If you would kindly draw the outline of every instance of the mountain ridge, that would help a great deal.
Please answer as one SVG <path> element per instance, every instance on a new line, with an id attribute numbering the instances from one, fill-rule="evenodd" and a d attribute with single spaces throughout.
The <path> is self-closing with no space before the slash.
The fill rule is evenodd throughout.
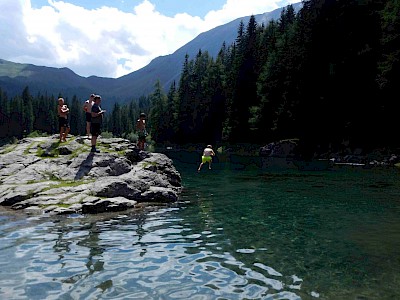
<path id="1" fill-rule="evenodd" d="M 100 94 L 109 101 L 104 102 L 104 106 L 109 108 L 114 102 L 124 102 L 147 95 L 153 91 L 155 83 L 158 79 L 166 92 L 173 81 L 179 81 L 186 53 L 192 60 L 199 51 L 208 51 L 211 57 L 216 57 L 224 42 L 229 46 L 235 41 L 240 22 L 247 24 L 251 16 L 245 16 L 201 33 L 192 40 L 171 54 L 154 58 L 149 64 L 142 68 L 133 72 L 117 78 L 100 77 L 96 76 L 84 77 L 77 74 L 68 68 L 57 68 L 16 63 L 0 59 L 0 88 L 10 96 L 20 95 L 23 89 L 28 86 L 31 94 L 39 93 L 56 96 L 61 95 L 65 98 L 71 98 L 75 95 L 79 98 L 84 99 L 94 92 Z M 258 24 L 265 24 L 271 20 L 279 18 L 283 7 L 275 10 L 254 16 Z M 296 3 L 292 5 L 296 12 L 301 8 L 302 3 Z"/>

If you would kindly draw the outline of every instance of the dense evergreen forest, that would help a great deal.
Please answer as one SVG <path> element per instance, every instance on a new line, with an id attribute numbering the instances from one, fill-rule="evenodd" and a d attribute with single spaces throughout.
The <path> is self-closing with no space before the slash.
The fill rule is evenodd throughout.
<path id="1" fill-rule="evenodd" d="M 140 112 L 146 112 L 152 140 L 158 143 L 250 143 L 263 144 L 279 140 L 296 138 L 300 140 L 304 154 L 320 151 L 337 151 L 345 141 L 353 148 L 359 147 L 367 150 L 377 147 L 400 147 L 396 132 L 399 127 L 400 98 L 394 89 L 400 85 L 400 0 L 304 0 L 302 9 L 296 14 L 292 6 L 285 7 L 279 19 L 268 24 L 257 24 L 253 16 L 247 24 L 240 23 L 235 43 L 231 45 L 223 44 L 217 57 L 213 58 L 206 52 L 199 51 L 196 57 L 191 59 L 186 55 L 179 82 L 173 84 L 165 94 L 160 83 L 156 81 L 153 94 L 122 104 L 115 104 L 112 111 L 107 113 L 104 130 L 112 132 L 114 136 L 134 137 L 134 124 Z M 56 97 L 44 95 L 30 96 L 28 86 L 19 97 L 8 99 L 6 93 L 0 90 L 0 135 L 20 137 L 33 131 L 53 133 L 57 132 L 56 107 Z M 65 99 L 71 110 L 71 134 L 84 134 L 83 99 Z"/>

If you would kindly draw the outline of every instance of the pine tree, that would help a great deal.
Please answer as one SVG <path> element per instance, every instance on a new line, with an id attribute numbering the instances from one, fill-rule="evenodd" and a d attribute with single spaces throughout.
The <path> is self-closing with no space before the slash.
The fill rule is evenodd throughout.
<path id="1" fill-rule="evenodd" d="M 22 105 L 23 103 L 22 111 L 22 115 L 24 131 L 27 135 L 33 131 L 34 115 L 33 116 L 32 96 L 29 92 L 29 87 L 25 87 L 22 94 Z"/>
<path id="2" fill-rule="evenodd" d="M 166 108 L 166 95 L 163 93 L 160 81 L 158 80 L 154 87 L 154 91 L 150 98 L 151 100 L 151 109 L 149 119 L 151 136 L 153 140 L 159 143 L 165 141 L 165 133 L 167 128 L 172 125 L 167 123 L 167 119 L 165 118 L 167 113 Z"/>

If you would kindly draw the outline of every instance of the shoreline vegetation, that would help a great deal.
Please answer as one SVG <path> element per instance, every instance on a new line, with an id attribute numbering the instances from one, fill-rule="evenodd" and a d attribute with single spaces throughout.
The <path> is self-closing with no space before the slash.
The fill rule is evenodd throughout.
<path id="1" fill-rule="evenodd" d="M 259 157 L 263 159 L 285 159 L 290 162 L 295 161 L 305 161 L 309 162 L 316 161 L 330 161 L 329 166 L 348 166 L 369 168 L 376 167 L 400 167 L 400 149 L 391 147 L 381 147 L 367 151 L 360 148 L 352 148 L 344 141 L 339 150 L 321 153 L 315 152 L 311 158 L 305 159 L 299 149 L 299 139 L 286 139 L 264 145 L 260 144 L 244 143 L 228 144 L 230 143 L 219 143 L 214 146 L 217 156 L 218 161 L 224 162 L 231 161 L 230 156 L 245 157 Z M 145 148 L 149 152 L 153 152 L 168 153 L 181 151 L 191 153 L 194 157 L 194 163 L 197 163 L 197 156 L 201 154 L 205 144 L 196 143 L 178 144 L 169 143 L 157 144 L 151 139 Z M 0 139 L 0 155 L 12 151 L 20 140 L 14 137 L 7 139 Z M 50 135 L 36 131 L 25 137 L 30 138 L 49 137 Z M 102 138 L 116 138 L 109 132 L 104 132 Z M 134 144 L 136 142 L 135 136 L 128 141 Z M 261 167 L 267 165 L 260 163 L 256 163 Z M 249 162 L 254 163 L 254 160 Z"/>

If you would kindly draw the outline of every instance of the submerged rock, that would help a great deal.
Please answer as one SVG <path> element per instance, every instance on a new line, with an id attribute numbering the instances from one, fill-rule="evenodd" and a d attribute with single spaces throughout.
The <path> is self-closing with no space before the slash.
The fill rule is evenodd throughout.
<path id="1" fill-rule="evenodd" d="M 172 160 L 163 154 L 140 151 L 136 146 L 125 139 L 118 138 L 104 139 L 99 138 L 97 146 L 101 153 L 90 153 L 90 140 L 82 137 L 71 137 L 67 143 L 59 143 L 58 135 L 48 137 L 26 138 L 13 145 L 7 145 L 0 148 L 0 205 L 30 211 L 39 211 L 56 214 L 85 213 L 95 213 L 126 210 L 142 202 L 167 203 L 177 201 L 181 188 L 181 177 L 173 165 Z"/>

